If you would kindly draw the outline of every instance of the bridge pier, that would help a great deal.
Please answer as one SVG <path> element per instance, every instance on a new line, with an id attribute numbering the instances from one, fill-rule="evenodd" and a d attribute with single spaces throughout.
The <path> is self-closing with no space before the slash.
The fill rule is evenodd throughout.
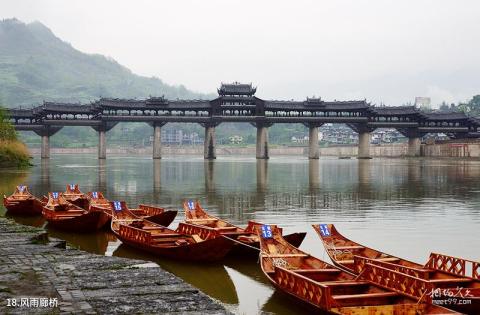
<path id="1" fill-rule="evenodd" d="M 106 159 L 106 130 L 101 129 L 99 130 L 98 131 L 99 138 L 98 151 L 98 159 Z"/>
<path id="2" fill-rule="evenodd" d="M 421 140 L 419 137 L 409 137 L 408 140 L 408 151 L 407 155 L 410 157 L 416 157 L 420 156 Z"/>
<path id="3" fill-rule="evenodd" d="M 309 148 L 308 155 L 309 159 L 319 159 L 320 153 L 319 153 L 318 132 L 318 126 L 310 125 L 309 128 Z"/>
<path id="4" fill-rule="evenodd" d="M 50 136 L 46 134 L 45 134 L 41 136 L 41 159 L 49 159 L 50 157 L 50 147 L 49 140 Z"/>
<path id="5" fill-rule="evenodd" d="M 154 124 L 153 127 L 154 127 L 153 142 L 153 159 L 161 159 L 161 126 L 164 124 Z"/>
<path id="6" fill-rule="evenodd" d="M 269 159 L 268 146 L 268 128 L 267 126 L 262 124 L 263 125 L 257 125 L 257 129 L 256 148 L 256 158 L 259 159 Z"/>
<path id="7" fill-rule="evenodd" d="M 34 130 L 35 133 L 41 137 L 41 159 L 49 159 L 50 157 L 50 137 L 52 136 L 61 129 L 62 129 L 62 127 L 52 126 L 43 126 L 42 128 Z"/>
<path id="8" fill-rule="evenodd" d="M 215 138 L 215 126 L 211 125 L 206 125 L 205 128 L 204 152 L 204 159 L 206 159 L 211 160 L 216 159 Z"/>
<path id="9" fill-rule="evenodd" d="M 360 159 L 371 159 L 370 150 L 370 136 L 371 138 L 370 132 L 363 131 L 359 133 L 358 153 L 357 158 Z"/>

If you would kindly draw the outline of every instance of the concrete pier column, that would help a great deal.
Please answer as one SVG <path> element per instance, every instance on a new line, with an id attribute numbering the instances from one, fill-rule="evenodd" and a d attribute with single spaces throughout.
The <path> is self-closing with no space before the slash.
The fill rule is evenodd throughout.
<path id="1" fill-rule="evenodd" d="M 204 151 L 204 159 L 210 159 L 208 160 L 216 159 L 215 140 L 215 127 L 213 126 L 207 126 L 209 125 L 205 126 L 205 130 Z"/>
<path id="2" fill-rule="evenodd" d="M 420 156 L 421 139 L 418 137 L 409 137 L 408 140 L 408 154 L 406 154 L 410 157 L 415 157 Z"/>
<path id="3" fill-rule="evenodd" d="M 360 159 L 369 159 L 371 158 L 370 151 L 370 132 L 360 132 L 359 135 L 358 151 L 358 155 L 357 158 Z"/>
<path id="4" fill-rule="evenodd" d="M 267 127 L 263 125 L 258 125 L 257 128 L 256 150 L 256 158 L 259 159 L 269 159 L 268 146 L 268 127 Z"/>
<path id="5" fill-rule="evenodd" d="M 44 159 L 49 159 L 50 157 L 50 147 L 49 140 L 50 136 L 48 135 L 42 135 L 41 138 L 41 158 Z"/>
<path id="6" fill-rule="evenodd" d="M 153 159 L 161 159 L 161 125 L 154 124 L 153 145 Z"/>
<path id="7" fill-rule="evenodd" d="M 98 153 L 98 159 L 106 159 L 106 131 L 104 130 L 99 130 L 98 132 L 99 136 Z"/>
<path id="8" fill-rule="evenodd" d="M 309 159 L 319 159 L 320 154 L 319 153 L 318 133 L 318 127 L 314 126 L 309 126 L 309 150 L 308 155 Z"/>

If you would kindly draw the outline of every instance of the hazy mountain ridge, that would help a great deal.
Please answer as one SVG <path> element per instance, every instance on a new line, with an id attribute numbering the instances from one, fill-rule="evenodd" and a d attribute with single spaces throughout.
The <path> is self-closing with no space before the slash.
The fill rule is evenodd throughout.
<path id="1" fill-rule="evenodd" d="M 39 22 L 27 24 L 14 19 L 0 21 L 0 103 L 7 107 L 15 107 L 21 105 L 30 105 L 40 103 L 44 100 L 51 100 L 71 102 L 86 102 L 102 97 L 113 97 L 138 98 L 164 95 L 168 98 L 204 98 L 206 95 L 189 91 L 183 85 L 177 86 L 167 85 L 157 78 L 149 78 L 133 74 L 130 70 L 113 60 L 102 55 L 82 53 L 57 37 L 46 26 Z"/>

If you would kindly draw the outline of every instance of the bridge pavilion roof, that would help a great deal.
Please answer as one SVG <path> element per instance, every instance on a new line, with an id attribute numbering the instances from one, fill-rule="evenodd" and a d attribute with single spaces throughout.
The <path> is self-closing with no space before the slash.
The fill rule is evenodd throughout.
<path id="1" fill-rule="evenodd" d="M 279 101 L 275 100 L 269 101 L 265 101 L 265 110 L 303 110 L 308 111 L 317 109 L 324 111 L 354 111 L 365 110 L 369 108 L 369 104 L 364 101 L 337 101 L 329 102 L 318 100 L 307 99 L 306 101 Z"/>
<path id="2" fill-rule="evenodd" d="M 379 116 L 399 116 L 416 115 L 420 113 L 420 111 L 414 106 L 372 106 L 369 110 L 373 113 Z"/>
<path id="3" fill-rule="evenodd" d="M 217 89 L 218 93 L 220 96 L 231 95 L 244 95 L 251 96 L 255 94 L 256 92 L 256 87 L 253 87 L 251 83 L 249 84 L 243 84 L 236 82 L 229 84 L 222 83 L 220 88 Z"/>

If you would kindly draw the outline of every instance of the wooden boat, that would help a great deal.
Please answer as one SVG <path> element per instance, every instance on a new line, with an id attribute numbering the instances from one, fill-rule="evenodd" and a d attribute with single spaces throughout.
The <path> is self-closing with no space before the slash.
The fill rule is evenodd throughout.
<path id="1" fill-rule="evenodd" d="M 135 215 L 139 217 L 161 225 L 167 227 L 172 223 L 176 216 L 178 212 L 177 210 L 167 210 L 163 208 L 141 204 L 136 208 L 132 209 L 125 205 L 126 208 Z M 107 212 L 106 213 L 110 216 L 112 216 L 114 209 L 113 209 L 110 201 L 105 198 L 101 192 L 90 192 L 87 194 L 90 202 L 89 209 Z"/>
<path id="2" fill-rule="evenodd" d="M 110 203 L 113 209 L 111 227 L 112 230 L 121 241 L 126 244 L 139 249 L 144 250 L 153 254 L 174 259 L 182 260 L 207 262 L 220 260 L 231 250 L 233 243 L 219 234 L 216 230 L 184 223 L 180 223 L 178 227 L 175 231 L 137 216 L 127 208 L 125 202 L 115 201 Z"/>
<path id="3" fill-rule="evenodd" d="M 318 224 L 313 227 L 321 239 L 327 252 L 333 263 L 343 269 L 358 275 L 363 272 L 367 263 L 373 264 L 384 268 L 412 276 L 427 282 L 426 286 L 432 290 L 445 289 L 455 289 L 450 291 L 451 294 L 464 297 L 468 295 L 469 303 L 464 305 L 458 304 L 451 304 L 447 307 L 460 311 L 470 313 L 471 310 L 480 310 L 480 262 L 434 253 L 431 254 L 428 261 L 423 265 L 370 248 L 355 242 L 345 237 L 339 233 L 333 224 Z M 437 301 L 448 298 L 444 291 L 440 290 L 440 294 L 436 296 Z"/>
<path id="4" fill-rule="evenodd" d="M 60 229 L 75 232 L 88 232 L 97 230 L 103 227 L 109 221 L 109 217 L 104 211 L 89 211 L 81 208 L 69 202 L 64 198 L 62 193 L 54 192 L 50 192 L 48 201 L 44 207 L 42 213 L 50 226 Z"/>
<path id="5" fill-rule="evenodd" d="M 255 227 L 262 224 L 250 220 L 246 228 L 242 228 L 232 224 L 229 222 L 213 216 L 209 214 L 203 209 L 198 201 L 195 202 L 190 200 L 189 201 L 185 201 L 183 205 L 185 213 L 185 222 L 193 224 L 213 228 L 223 235 L 249 246 L 235 246 L 231 253 L 238 254 L 246 254 L 250 253 L 258 255 L 259 243 L 259 238 L 255 231 Z M 288 242 L 294 246 L 299 247 L 303 241 L 307 233 L 301 232 L 303 233 L 294 233 L 284 236 L 287 242 Z"/>
<path id="6" fill-rule="evenodd" d="M 41 215 L 43 207 L 47 200 L 46 196 L 41 199 L 39 199 L 30 193 L 28 187 L 24 185 L 18 185 L 13 194 L 8 197 L 4 195 L 3 200 L 4 205 L 7 210 L 8 214 L 19 215 L 26 215 L 30 216 L 35 215 Z"/>
<path id="7" fill-rule="evenodd" d="M 88 197 L 87 195 L 80 191 L 78 184 L 70 184 L 66 185 L 66 191 L 62 194 L 66 201 L 67 201 L 83 209 L 88 210 L 89 206 L 89 202 Z"/>
<path id="8" fill-rule="evenodd" d="M 364 279 L 327 263 L 302 251 L 288 243 L 282 236 L 277 226 L 264 225 L 256 228 L 260 241 L 260 257 L 261 269 L 272 284 L 282 291 L 320 310 L 335 314 L 367 314 L 371 315 L 390 314 L 459 314 L 442 307 L 432 305 L 426 296 L 419 300 L 406 293 L 409 288 L 400 286 L 396 291 L 385 287 L 375 282 L 379 279 Z M 381 267 L 367 263 L 368 268 L 374 273 L 379 273 L 385 270 Z M 404 274 L 404 278 L 412 277 L 411 281 L 415 284 L 415 278 Z"/>

